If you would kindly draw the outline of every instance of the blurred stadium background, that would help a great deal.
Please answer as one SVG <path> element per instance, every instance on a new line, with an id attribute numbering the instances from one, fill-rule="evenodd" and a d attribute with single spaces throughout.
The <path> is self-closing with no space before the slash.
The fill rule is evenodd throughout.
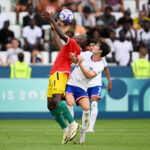
<path id="1" fill-rule="evenodd" d="M 150 77 L 146 79 L 136 79 L 133 77 L 131 64 L 139 59 L 139 49 L 141 46 L 147 49 L 146 59 L 150 61 L 150 32 L 149 28 L 150 14 L 150 7 L 149 0 L 115 0 L 111 2 L 107 0 L 31 0 L 0 0 L 0 120 L 0 150 L 16 149 L 39 149 L 80 149 L 87 148 L 85 149 L 118 150 L 148 150 L 150 146 L 150 84 Z M 58 53 L 54 41 L 53 32 L 48 22 L 41 19 L 39 14 L 41 10 L 45 9 L 49 6 L 57 19 L 60 10 L 67 7 L 73 11 L 75 20 L 72 24 L 63 24 L 58 20 L 59 24 L 67 35 L 71 37 L 78 34 L 86 33 L 91 37 L 97 40 L 101 37 L 105 38 L 113 51 L 106 57 L 112 80 L 112 91 L 107 93 L 107 81 L 103 73 L 103 85 L 102 98 L 99 103 L 99 110 L 98 119 L 107 119 L 109 120 L 98 120 L 96 127 L 97 132 L 87 135 L 87 144 L 82 147 L 76 145 L 72 148 L 72 143 L 63 148 L 60 144 L 61 138 L 59 135 L 60 129 L 53 120 L 30 120 L 33 119 L 53 119 L 47 108 L 46 93 L 48 82 L 49 73 L 52 66 Z M 17 61 L 17 53 L 14 47 L 13 39 L 17 39 L 18 43 L 17 46 L 18 52 L 23 51 L 25 58 L 25 62 L 32 68 L 31 79 L 10 79 L 10 65 Z M 127 45 L 114 45 L 114 42 L 120 38 L 119 33 L 121 29 L 125 30 Z M 75 118 L 80 119 L 82 114 L 81 109 L 75 106 Z M 106 21 L 103 15 L 110 10 L 111 15 L 110 20 Z M 148 31 L 145 30 L 145 23 L 149 24 Z M 31 23 L 35 29 L 31 32 L 30 27 Z M 10 119 L 31 119 L 29 120 L 8 120 Z M 121 54 L 117 52 L 121 49 L 125 50 Z M 89 47 L 85 47 L 85 52 Z M 118 59 L 125 60 L 123 62 Z M 113 31 L 114 36 L 111 35 Z M 86 15 L 91 17 L 86 17 Z"/>

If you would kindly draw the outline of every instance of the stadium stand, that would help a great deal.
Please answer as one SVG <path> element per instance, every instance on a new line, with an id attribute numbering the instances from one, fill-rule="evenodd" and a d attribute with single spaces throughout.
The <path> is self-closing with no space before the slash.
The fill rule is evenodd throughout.
<path id="1" fill-rule="evenodd" d="M 7 17 L 10 22 L 11 25 L 15 25 L 16 23 L 16 13 L 14 12 L 4 12 L 4 13 Z"/>
<path id="2" fill-rule="evenodd" d="M 57 56 L 58 52 L 56 51 L 55 51 L 51 53 L 51 63 L 54 64 L 54 62 Z"/>
<path id="3" fill-rule="evenodd" d="M 19 24 L 22 25 L 23 23 L 23 17 L 25 17 L 26 16 L 28 12 L 20 12 L 19 15 Z"/>
<path id="4" fill-rule="evenodd" d="M 11 10 L 11 4 L 10 0 L 0 0 L 0 7 L 2 12 L 10 12 Z"/>
<path id="5" fill-rule="evenodd" d="M 10 25 L 9 28 L 10 30 L 14 31 L 15 37 L 15 38 L 20 39 L 21 35 L 21 27 L 18 25 Z"/>

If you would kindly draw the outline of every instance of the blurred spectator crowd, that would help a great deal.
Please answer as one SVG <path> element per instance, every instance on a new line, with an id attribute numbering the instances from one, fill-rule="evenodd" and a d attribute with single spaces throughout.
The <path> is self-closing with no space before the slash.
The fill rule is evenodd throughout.
<path id="1" fill-rule="evenodd" d="M 111 53 L 107 55 L 106 59 L 110 65 L 119 65 L 124 66 L 131 65 L 131 63 L 139 58 L 139 48 L 143 47 L 147 48 L 147 53 L 146 58 L 150 60 L 150 0 L 0 0 L 0 65 L 5 66 L 9 65 L 17 61 L 17 53 L 23 52 L 25 56 L 25 60 L 29 65 L 30 63 L 37 64 L 44 64 L 53 63 L 55 58 L 58 53 L 54 41 L 53 32 L 48 22 L 43 20 L 40 16 L 41 10 L 45 10 L 49 7 L 57 20 L 59 25 L 63 28 L 64 32 L 70 37 L 80 34 L 84 34 L 85 33 L 93 39 L 97 41 L 101 37 L 105 38 L 107 42 L 111 48 Z M 73 22 L 69 24 L 65 24 L 59 21 L 58 15 L 61 10 L 66 8 L 71 10 L 74 14 L 74 18 Z M 88 46 L 83 50 L 88 50 Z"/>

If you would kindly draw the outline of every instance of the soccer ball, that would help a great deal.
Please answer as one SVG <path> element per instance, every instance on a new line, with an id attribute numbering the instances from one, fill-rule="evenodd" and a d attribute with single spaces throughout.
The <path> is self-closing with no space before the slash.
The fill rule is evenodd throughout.
<path id="1" fill-rule="evenodd" d="M 72 11 L 68 9 L 65 9 L 61 11 L 59 15 L 60 20 L 64 23 L 71 23 L 74 17 Z"/>

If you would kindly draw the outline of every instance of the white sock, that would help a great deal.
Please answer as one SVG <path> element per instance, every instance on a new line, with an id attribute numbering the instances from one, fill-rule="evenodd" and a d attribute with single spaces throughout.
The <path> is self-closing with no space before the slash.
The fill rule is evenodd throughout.
<path id="1" fill-rule="evenodd" d="M 89 124 L 90 114 L 90 110 L 86 111 L 83 111 L 82 118 L 82 129 L 84 129 L 88 128 Z"/>
<path id="2" fill-rule="evenodd" d="M 74 118 L 74 113 L 73 106 L 69 106 L 67 105 L 68 108 L 73 118 Z"/>
<path id="3" fill-rule="evenodd" d="M 68 127 L 67 127 L 63 129 L 63 133 L 64 132 L 68 131 Z"/>
<path id="4" fill-rule="evenodd" d="M 74 113 L 73 106 L 69 106 L 67 105 L 68 108 L 73 118 L 74 118 Z M 71 127 L 75 122 L 74 120 L 73 122 L 69 124 L 68 120 L 67 122 L 69 129 L 69 133 L 71 129 Z"/>
<path id="5" fill-rule="evenodd" d="M 95 124 L 98 113 L 98 102 L 96 101 L 92 101 L 91 108 L 90 122 L 90 126 L 89 127 L 90 129 L 94 129 Z"/>

